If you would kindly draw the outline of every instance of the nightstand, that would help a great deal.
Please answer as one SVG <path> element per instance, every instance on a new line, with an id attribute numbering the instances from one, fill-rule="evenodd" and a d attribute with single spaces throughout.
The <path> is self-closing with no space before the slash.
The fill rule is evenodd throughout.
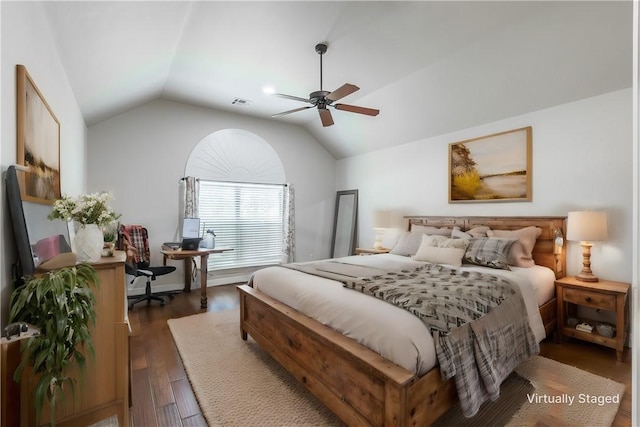
<path id="1" fill-rule="evenodd" d="M 626 334 L 625 328 L 627 320 L 627 303 L 630 284 L 626 283 L 603 280 L 596 282 L 582 282 L 571 276 L 555 280 L 557 303 L 557 311 L 558 337 L 561 343 L 563 335 L 603 345 L 615 349 L 618 361 L 622 361 Z M 580 319 L 581 322 L 586 322 L 594 326 L 592 333 L 579 330 L 567 324 L 567 318 L 575 315 L 578 305 L 609 311 L 616 313 L 616 331 L 614 336 L 609 338 L 599 334 L 595 327 L 596 321 L 588 319 Z"/>
<path id="2" fill-rule="evenodd" d="M 380 254 L 389 253 L 391 249 L 387 248 L 376 249 L 370 248 L 356 248 L 355 254 L 358 255 L 367 255 Z"/>

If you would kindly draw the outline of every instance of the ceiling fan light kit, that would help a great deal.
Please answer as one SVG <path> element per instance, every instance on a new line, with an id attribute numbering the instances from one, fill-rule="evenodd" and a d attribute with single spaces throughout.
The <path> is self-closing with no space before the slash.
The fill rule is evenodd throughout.
<path id="1" fill-rule="evenodd" d="M 333 104 L 334 102 L 359 90 L 358 86 L 348 83 L 346 83 L 339 88 L 332 92 L 328 91 L 322 89 L 322 56 L 327 52 L 327 45 L 323 43 L 315 45 L 315 50 L 320 56 L 320 90 L 311 92 L 308 99 L 290 95 L 276 93 L 273 95 L 283 98 L 308 103 L 311 105 L 290 110 L 272 115 L 271 117 L 281 116 L 316 107 L 318 109 L 322 125 L 325 127 L 333 125 L 334 123 L 331 113 L 328 107 L 332 107 L 338 110 L 373 116 L 379 115 L 379 110 L 375 109 L 345 104 Z"/>

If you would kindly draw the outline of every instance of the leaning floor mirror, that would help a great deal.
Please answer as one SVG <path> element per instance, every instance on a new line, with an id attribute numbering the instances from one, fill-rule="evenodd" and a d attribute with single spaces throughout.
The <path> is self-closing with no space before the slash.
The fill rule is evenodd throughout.
<path id="1" fill-rule="evenodd" d="M 349 256 L 355 253 L 357 237 L 357 218 L 358 196 L 358 190 L 345 190 L 337 192 L 331 251 L 331 258 Z"/>

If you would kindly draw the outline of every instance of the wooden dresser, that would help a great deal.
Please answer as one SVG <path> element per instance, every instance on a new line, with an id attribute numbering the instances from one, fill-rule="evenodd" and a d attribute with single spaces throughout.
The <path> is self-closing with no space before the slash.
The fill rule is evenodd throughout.
<path id="1" fill-rule="evenodd" d="M 76 387 L 75 396 L 67 389 L 65 402 L 58 401 L 56 405 L 56 426 L 62 427 L 79 426 L 87 426 L 117 414 L 119 427 L 129 426 L 129 342 L 130 330 L 127 315 L 127 298 L 124 267 L 125 253 L 117 250 L 114 257 L 103 258 L 100 262 L 93 264 L 100 278 L 100 288 L 95 290 L 97 323 L 91 330 L 92 341 L 95 348 L 95 360 L 87 352 L 87 363 L 84 374 L 84 382 L 78 374 L 78 383 Z M 35 409 L 33 403 L 32 385 L 29 385 L 29 374 L 26 369 L 21 382 L 21 414 L 20 425 L 26 427 L 35 426 Z M 40 421 L 40 425 L 47 425 L 51 416 L 46 403 Z"/>

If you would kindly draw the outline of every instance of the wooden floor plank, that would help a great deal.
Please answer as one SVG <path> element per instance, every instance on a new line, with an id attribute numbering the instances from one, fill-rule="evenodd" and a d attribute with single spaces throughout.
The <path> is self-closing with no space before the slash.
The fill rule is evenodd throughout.
<path id="1" fill-rule="evenodd" d="M 170 404 L 157 408 L 158 425 L 162 426 L 183 427 L 183 423 L 182 421 L 176 405 L 174 404 Z"/>
<path id="2" fill-rule="evenodd" d="M 148 367 L 146 355 L 146 351 L 144 346 L 145 338 L 143 335 L 138 335 L 130 337 L 130 349 L 131 369 L 134 370 L 144 369 Z"/>
<path id="3" fill-rule="evenodd" d="M 169 427 L 169 425 L 158 425 L 157 420 L 156 411 L 147 368 L 142 369 L 131 371 L 132 405 L 131 409 L 133 421 L 133 425 L 137 427 Z"/>
<path id="4" fill-rule="evenodd" d="M 178 409 L 182 418 L 189 418 L 195 415 L 201 414 L 201 411 L 188 379 L 183 379 L 172 382 L 171 386 L 174 393 Z"/>
<path id="5" fill-rule="evenodd" d="M 200 289 L 178 295 L 172 300 L 167 302 L 165 307 L 140 305 L 136 306 L 134 315 L 130 315 L 132 326 L 140 335 L 131 338 L 132 376 L 132 424 L 136 427 L 174 427 L 177 415 L 181 420 L 183 427 L 203 427 L 207 425 L 202 416 L 166 322 L 168 319 L 182 317 L 207 311 L 220 311 L 237 307 L 239 303 L 235 285 L 207 288 L 208 310 L 200 309 Z M 564 344 L 557 344 L 551 341 L 544 341 L 541 345 L 541 355 L 561 362 L 625 384 L 627 388 L 612 427 L 627 427 L 631 425 L 631 350 L 627 349 L 622 362 L 617 362 L 614 350 L 578 340 L 567 339 Z M 531 420 L 527 425 L 536 426 L 557 426 L 563 424 L 550 412 L 539 419 Z M 168 401 L 168 395 L 173 395 L 174 401 L 167 405 L 155 405 L 154 396 L 163 396 Z M 163 372 L 169 380 L 151 381 L 149 377 L 155 371 Z M 555 379 L 548 377 L 549 386 L 563 387 L 562 379 Z M 149 356 L 149 348 L 156 349 L 153 358 L 160 358 L 156 361 Z M 152 386 L 159 389 L 152 392 Z"/>
<path id="6" fill-rule="evenodd" d="M 183 424 L 183 427 L 208 427 L 208 425 L 206 421 L 203 416 L 200 414 L 182 420 Z"/>

